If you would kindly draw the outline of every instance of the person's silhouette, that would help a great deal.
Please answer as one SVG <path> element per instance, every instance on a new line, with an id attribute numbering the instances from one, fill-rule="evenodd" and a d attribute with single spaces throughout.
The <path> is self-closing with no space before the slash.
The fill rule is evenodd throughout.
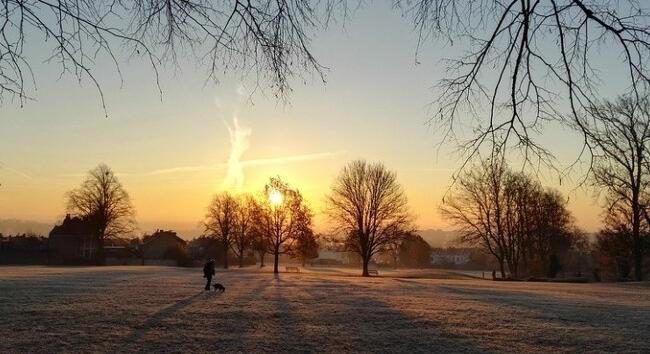
<path id="1" fill-rule="evenodd" d="M 212 278 L 215 273 L 215 263 L 214 259 L 209 259 L 205 264 L 203 268 L 204 278 L 206 278 L 206 281 L 205 290 L 210 290 L 211 282 L 212 282 Z"/>

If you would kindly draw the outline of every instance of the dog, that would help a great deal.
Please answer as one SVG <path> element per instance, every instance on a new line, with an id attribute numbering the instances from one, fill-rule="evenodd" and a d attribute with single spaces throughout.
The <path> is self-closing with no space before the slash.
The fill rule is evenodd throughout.
<path id="1" fill-rule="evenodd" d="M 221 284 L 219 283 L 215 283 L 214 285 L 213 283 L 214 290 L 217 291 L 223 292 L 225 291 L 225 287 Z"/>

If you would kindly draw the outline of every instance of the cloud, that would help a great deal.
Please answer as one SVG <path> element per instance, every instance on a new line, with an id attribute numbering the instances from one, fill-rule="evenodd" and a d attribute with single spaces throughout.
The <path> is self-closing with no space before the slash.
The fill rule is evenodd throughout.
<path id="1" fill-rule="evenodd" d="M 238 190 L 243 187 L 244 179 L 244 174 L 243 165 L 241 160 L 244 154 L 250 145 L 250 137 L 252 134 L 252 129 L 247 127 L 240 126 L 237 118 L 235 115 L 232 126 L 224 121 L 229 133 L 230 138 L 231 148 L 227 164 L 227 172 L 222 186 L 226 189 L 233 189 Z"/>
<path id="2" fill-rule="evenodd" d="M 32 180 L 34 179 L 34 177 L 24 172 L 10 167 L 5 164 L 0 162 L 0 169 L 3 169 L 13 173 L 27 179 Z"/>
<path id="3" fill-rule="evenodd" d="M 258 167 L 258 166 L 286 164 L 304 162 L 325 159 L 343 155 L 348 152 L 341 150 L 339 151 L 323 152 L 283 156 L 278 157 L 243 160 L 239 161 L 243 168 Z M 220 163 L 212 165 L 196 165 L 180 166 L 135 173 L 115 173 L 120 177 L 134 177 L 151 176 L 181 173 L 212 171 L 226 169 L 229 167 L 228 163 Z M 59 177 L 82 177 L 86 174 L 66 174 Z"/>

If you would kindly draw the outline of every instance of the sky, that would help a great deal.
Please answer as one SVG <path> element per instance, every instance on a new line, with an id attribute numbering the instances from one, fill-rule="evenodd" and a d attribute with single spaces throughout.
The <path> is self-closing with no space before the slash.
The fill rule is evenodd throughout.
<path id="1" fill-rule="evenodd" d="M 108 119 L 101 107 L 97 90 L 87 80 L 80 83 L 68 74 L 59 79 L 59 67 L 38 61 L 34 65 L 37 81 L 36 100 L 27 102 L 21 109 L 15 102 L 4 101 L 0 111 L 0 219 L 12 218 L 57 223 L 65 214 L 65 193 L 80 184 L 86 172 L 101 163 L 106 163 L 114 170 L 132 197 L 141 233 L 159 229 L 177 229 L 183 237 L 195 237 L 209 201 L 216 192 L 226 189 L 258 193 L 270 176 L 280 176 L 303 193 L 316 215 L 317 229 L 326 229 L 327 221 L 322 213 L 325 196 L 339 170 L 350 160 L 381 161 L 397 175 L 406 192 L 419 228 L 450 228 L 436 211 L 451 182 L 451 175 L 459 167 L 460 157 L 452 145 L 439 146 L 441 135 L 428 124 L 429 106 L 435 95 L 433 87 L 444 74 L 443 59 L 461 50 L 432 41 L 426 43 L 416 56 L 417 37 L 410 22 L 387 5 L 372 6 L 359 12 L 344 26 L 336 25 L 317 35 L 313 42 L 313 52 L 328 69 L 326 85 L 316 78 L 295 82 L 287 103 L 279 101 L 269 92 L 254 91 L 250 79 L 228 73 L 216 84 L 206 81 L 205 70 L 189 58 L 179 58 L 179 65 L 161 68 L 162 98 L 158 92 L 152 70 L 146 63 L 135 59 L 127 60 L 122 67 L 124 82 L 120 80 L 110 63 L 98 62 L 96 71 L 106 99 Z M 578 225 L 590 232 L 599 228 L 600 207 L 592 192 L 569 181 L 559 185 L 557 175 L 543 175 L 542 183 L 565 192 Z M 558 162 L 571 162 L 579 143 L 575 136 L 559 127 L 550 127 L 541 139 L 558 150 Z M 35 50 L 35 56 L 47 54 Z"/>

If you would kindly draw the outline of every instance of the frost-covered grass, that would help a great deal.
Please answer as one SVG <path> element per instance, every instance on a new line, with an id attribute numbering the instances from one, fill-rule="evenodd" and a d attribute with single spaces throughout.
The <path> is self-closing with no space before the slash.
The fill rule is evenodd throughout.
<path id="1" fill-rule="evenodd" d="M 152 267 L 57 268 L 35 267 L 0 267 L 0 353 L 121 352 L 161 353 L 166 352 L 326 352 L 331 353 L 354 352 L 430 353 L 435 352 L 650 352 L 650 287 L 646 284 L 570 284 L 497 282 L 469 279 L 450 279 L 441 270 L 441 279 L 394 278 L 399 272 L 377 278 L 363 279 L 338 270 L 304 272 L 300 274 L 281 274 L 279 278 L 253 270 L 217 272 L 217 280 L 227 287 L 226 293 L 204 292 L 200 269 Z"/>

